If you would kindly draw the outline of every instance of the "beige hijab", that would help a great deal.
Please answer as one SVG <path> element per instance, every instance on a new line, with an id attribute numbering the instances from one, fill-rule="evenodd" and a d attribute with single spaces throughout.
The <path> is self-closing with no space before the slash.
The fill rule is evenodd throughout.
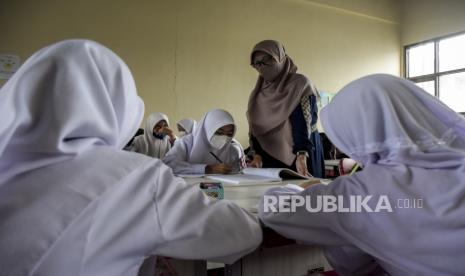
<path id="1" fill-rule="evenodd" d="M 284 62 L 284 66 L 281 73 L 271 82 L 266 81 L 260 75 L 249 99 L 247 114 L 250 134 L 256 137 L 259 142 L 261 147 L 269 154 L 275 158 L 290 166 L 293 162 L 296 155 L 292 153 L 293 145 L 292 128 L 289 117 L 296 107 L 300 104 L 302 97 L 316 94 L 315 90 L 308 79 L 304 76 L 296 73 L 297 67 L 286 53 L 282 44 L 273 40 L 264 40 L 256 45 L 253 49 L 251 55 L 251 62 L 254 53 L 258 51 L 264 52 L 270 55 L 278 62 Z"/>

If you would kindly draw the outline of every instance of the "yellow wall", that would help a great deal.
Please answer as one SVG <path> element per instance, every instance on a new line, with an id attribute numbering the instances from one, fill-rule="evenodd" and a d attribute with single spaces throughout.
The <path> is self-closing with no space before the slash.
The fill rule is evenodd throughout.
<path id="1" fill-rule="evenodd" d="M 401 37 L 402 45 L 407 45 L 450 34 L 465 31 L 465 0 L 409 0 L 407 1 L 401 1 Z"/>
<path id="2" fill-rule="evenodd" d="M 318 4 L 331 7 L 342 10 L 345 12 L 353 13 L 359 16 L 367 17 L 371 17 L 372 19 L 383 20 L 390 22 L 399 22 L 400 18 L 399 7 L 399 1 L 406 1 L 404 0 L 339 0 L 308 0 L 306 1 L 315 5 Z"/>
<path id="3" fill-rule="evenodd" d="M 239 126 L 238 140 L 246 146 L 247 142 L 247 124 L 245 114 L 249 94 L 255 83 L 257 74 L 249 65 L 249 53 L 254 44 L 263 39 L 277 39 L 284 43 L 288 53 L 299 67 L 300 71 L 310 77 L 320 90 L 334 92 L 350 81 L 366 74 L 382 72 L 399 75 L 400 35 L 395 1 L 379 0 L 381 7 L 373 4 L 372 0 L 314 0 L 149 0 L 141 1 L 105 0 L 82 0 L 78 1 L 48 0 L 37 1 L 17 0 L 2 2 L 0 10 L 2 40 L 0 44 L 0 53 L 14 53 L 25 59 L 38 49 L 51 43 L 68 38 L 87 38 L 96 40 L 112 49 L 125 60 L 133 72 L 139 92 L 146 104 L 146 113 L 157 111 L 166 112 L 173 123 L 182 117 L 200 118 L 205 111 L 216 107 L 225 108 L 233 114 Z"/>

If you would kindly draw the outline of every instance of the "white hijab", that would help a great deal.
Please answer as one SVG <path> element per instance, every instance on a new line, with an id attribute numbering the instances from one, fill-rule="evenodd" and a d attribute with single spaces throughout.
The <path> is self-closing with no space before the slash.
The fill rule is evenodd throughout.
<path id="1" fill-rule="evenodd" d="M 465 147 L 465 119 L 460 115 L 410 81 L 405 80 L 389 75 L 379 74 L 365 77 L 351 83 L 342 89 L 333 99 L 331 103 L 321 111 L 321 121 L 327 135 L 337 147 L 354 159 L 363 164 L 373 163 L 385 165 L 394 164 L 402 164 L 425 168 L 448 168 L 462 165 L 464 161 Z"/>
<path id="2" fill-rule="evenodd" d="M 194 119 L 189 118 L 185 118 L 177 122 L 177 125 L 180 125 L 186 132 L 186 134 L 191 134 L 195 128 L 195 127 L 197 123 Z"/>
<path id="3" fill-rule="evenodd" d="M 260 208 L 260 217 L 266 224 L 285 236 L 310 244 L 325 245 L 334 265 L 355 270 L 368 267 L 357 262 L 357 254 L 377 263 L 391 275 L 460 275 L 465 269 L 463 249 L 465 245 L 464 201 L 465 187 L 465 119 L 461 116 L 411 82 L 394 76 L 381 74 L 364 77 L 345 86 L 321 112 L 321 121 L 327 135 L 335 145 L 351 157 L 364 165 L 364 169 L 350 176 L 339 177 L 328 185 L 314 185 L 300 192 L 301 196 L 309 196 L 313 202 L 320 195 L 334 195 L 348 200 L 350 196 L 371 196 L 378 199 L 380 195 L 386 195 L 393 210 L 389 212 L 330 213 L 326 212 L 309 213 L 303 206 L 292 213 L 266 213 Z M 407 199 L 411 207 L 415 200 L 422 199 L 422 208 L 407 208 L 398 202 Z M 275 188 L 267 191 L 267 195 L 287 193 L 286 188 Z M 353 255 L 336 253 L 347 246 L 354 250 Z M 374 211 L 377 199 L 368 204 Z"/>
<path id="4" fill-rule="evenodd" d="M 192 140 L 191 144 L 192 146 L 189 154 L 188 155 L 188 162 L 194 164 L 216 164 L 220 162 L 209 153 L 211 152 L 221 159 L 225 163 L 229 163 L 237 161 L 242 156 L 237 156 L 238 147 L 242 153 L 242 148 L 238 142 L 233 139 L 232 141 L 219 150 L 213 147 L 210 142 L 211 139 L 217 130 L 222 127 L 230 124 L 234 125 L 234 134 L 236 133 L 237 129 L 233 118 L 229 112 L 221 109 L 215 109 L 208 112 L 202 119 L 199 124 L 195 129 L 192 135 L 184 137 L 186 141 Z"/>
<path id="5" fill-rule="evenodd" d="M 47 47 L 32 55 L 0 90 L 0 117 L 3 121 L 0 125 L 0 184 L 17 175 L 44 166 L 70 159 L 93 147 L 106 146 L 121 149 L 130 139 L 143 115 L 144 107 L 142 100 L 137 96 L 135 84 L 129 70 L 123 61 L 110 50 L 95 42 L 83 40 L 68 40 Z"/>
<path id="6" fill-rule="evenodd" d="M 149 156 L 157 158 L 162 159 L 171 148 L 171 144 L 167 135 L 162 139 L 155 138 L 153 134 L 153 129 L 156 124 L 163 120 L 165 120 L 169 128 L 169 121 L 167 115 L 160 113 L 152 113 L 146 119 L 144 131 L 144 135 L 135 139 L 134 142 L 138 152 Z"/>
<path id="7" fill-rule="evenodd" d="M 151 253 L 188 259 L 194 257 L 231 262 L 252 250 L 261 241 L 261 232 L 256 220 L 228 201 L 211 202 L 199 191 L 178 178 L 174 178 L 170 170 L 159 161 L 121 150 L 135 132 L 143 117 L 143 103 L 138 96 L 130 71 L 120 58 L 103 46 L 92 41 L 72 40 L 51 45 L 32 56 L 4 87 L 0 92 L 0 157 L 2 185 L 0 191 L 0 275 L 135 275 L 144 257 Z M 205 246 L 210 240 L 220 240 L 226 235 L 231 237 L 214 246 Z M 4 181 L 6 173 L 12 179 Z M 228 221 L 217 217 L 232 217 Z"/>

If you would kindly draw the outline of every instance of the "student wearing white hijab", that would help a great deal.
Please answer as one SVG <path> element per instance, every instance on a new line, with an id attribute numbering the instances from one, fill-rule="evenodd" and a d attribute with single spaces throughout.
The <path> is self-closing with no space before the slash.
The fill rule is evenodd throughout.
<path id="1" fill-rule="evenodd" d="M 155 158 L 162 159 L 171 148 L 177 138 L 174 133 L 169 127 L 169 120 L 166 114 L 156 112 L 149 115 L 146 120 L 144 131 L 144 135 L 142 135 L 135 137 L 133 143 L 128 149 L 128 150 L 144 154 Z"/>
<path id="2" fill-rule="evenodd" d="M 304 206 L 297 207 L 296 212 L 286 213 L 264 212 L 265 200 L 261 203 L 260 216 L 265 224 L 273 228 L 283 235 L 303 243 L 325 246 L 327 258 L 340 275 L 381 275 L 384 271 L 391 275 L 462 275 L 465 270 L 465 176 L 465 119 L 412 82 L 389 75 L 371 75 L 355 81 L 344 87 L 321 112 L 321 120 L 326 133 L 335 146 L 363 165 L 365 169 L 350 176 L 339 177 L 328 185 L 316 184 L 302 191 L 290 188 L 277 188 L 266 191 L 267 195 L 289 194 L 307 196 L 314 202 L 319 195 L 338 195 L 344 199 L 347 208 L 350 195 L 373 196 L 367 205 L 373 210 L 379 205 L 381 196 L 387 196 L 390 207 L 378 212 L 370 212 L 364 207 L 361 212 L 308 212 Z"/>
<path id="3" fill-rule="evenodd" d="M 170 169 L 159 160 L 131 152 L 120 150 L 136 131 L 143 115 L 143 102 L 137 95 L 132 75 L 122 60 L 102 45 L 87 40 L 68 40 L 44 48 L 28 59 L 0 91 L 0 172 L 0 266 L 2 275 L 22 275 L 75 276 L 79 275 L 126 276 L 137 275 L 139 267 L 148 255 L 160 255 L 188 259 L 209 259 L 230 263 L 252 250 L 261 242 L 261 231 L 256 219 L 237 206 L 225 200 L 211 201 L 195 186 L 188 185 L 180 178 L 174 177 Z"/>
<path id="4" fill-rule="evenodd" d="M 236 127 L 233 118 L 229 112 L 221 109 L 215 109 L 208 112 L 203 118 L 192 134 L 185 136 L 178 140 L 163 161 L 172 168 L 175 174 L 223 174 L 232 172 L 239 169 L 243 161 L 244 156 L 243 149 L 239 142 L 233 139 L 236 131 Z"/>
<path id="5" fill-rule="evenodd" d="M 194 119 L 189 118 L 185 118 L 177 122 L 177 127 L 179 135 L 179 137 L 182 137 L 188 134 L 191 134 L 195 128 L 195 127 L 197 123 Z"/>

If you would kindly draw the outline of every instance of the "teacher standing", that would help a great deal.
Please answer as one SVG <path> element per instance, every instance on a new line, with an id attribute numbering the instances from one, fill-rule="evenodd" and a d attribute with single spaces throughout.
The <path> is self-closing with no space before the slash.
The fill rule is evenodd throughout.
<path id="1" fill-rule="evenodd" d="M 259 75 L 256 85 L 250 96 L 248 104 L 247 117 L 249 125 L 250 144 L 253 156 L 253 160 L 250 165 L 254 167 L 277 168 L 287 168 L 292 169 L 304 175 L 311 175 L 315 177 L 324 177 L 324 164 L 323 153 L 319 134 L 316 125 L 318 117 L 317 99 L 319 95 L 317 90 L 307 77 L 297 73 L 297 67 L 286 53 L 282 44 L 273 40 L 265 40 L 254 46 L 251 55 L 251 66 L 258 71 Z"/>

